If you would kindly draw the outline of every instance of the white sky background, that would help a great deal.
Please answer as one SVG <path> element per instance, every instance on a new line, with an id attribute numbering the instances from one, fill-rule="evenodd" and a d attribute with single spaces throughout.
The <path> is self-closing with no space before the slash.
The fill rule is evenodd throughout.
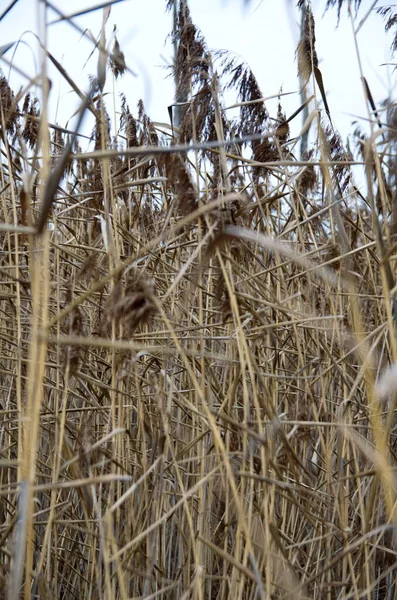
<path id="1" fill-rule="evenodd" d="M 300 15 L 295 0 L 251 0 L 247 7 L 241 0 L 190 0 L 189 5 L 194 23 L 200 28 L 210 49 L 227 49 L 245 59 L 256 76 L 264 96 L 298 90 L 296 71 L 295 51 L 299 38 Z M 128 0 L 113 6 L 107 26 L 107 39 L 110 40 L 114 23 L 118 29 L 118 39 L 128 66 L 137 73 L 137 77 L 127 74 L 113 85 L 113 76 L 108 71 L 106 104 L 110 115 L 114 115 L 113 93 L 125 92 L 132 114 L 136 114 L 136 102 L 142 97 L 147 112 L 153 121 L 170 123 L 167 108 L 173 101 L 173 80 L 164 67 L 172 62 L 172 45 L 166 39 L 172 27 L 172 13 L 165 13 L 165 0 Z M 336 8 L 324 14 L 325 0 L 313 0 L 312 7 L 316 22 L 316 47 L 333 122 L 344 137 L 352 130 L 350 125 L 355 117 L 368 117 L 362 89 L 351 24 L 344 7 L 338 29 Z M 376 102 L 379 103 L 394 91 L 393 67 L 380 65 L 392 61 L 390 50 L 391 37 L 384 34 L 384 22 L 379 15 L 371 15 L 358 34 L 358 43 L 364 72 Z M 97 51 L 88 61 L 93 45 L 67 23 L 63 22 L 48 27 L 47 47 L 83 91 L 88 89 L 88 74 L 96 75 Z M 7 52 L 6 57 L 31 77 L 38 73 L 39 66 L 34 56 L 36 45 L 31 30 L 37 31 L 39 0 L 20 0 L 0 24 L 3 44 L 21 39 L 24 44 Z M 48 72 L 53 84 L 51 94 L 49 121 L 67 126 L 79 102 L 65 81 L 50 64 Z M 54 0 L 54 4 L 66 15 L 99 4 L 100 0 Z M 83 29 L 89 28 L 96 38 L 99 34 L 102 18 L 102 9 L 74 20 Z M 14 90 L 26 82 L 3 62 L 2 67 Z M 288 116 L 300 105 L 300 96 L 298 94 L 281 99 Z M 356 26 L 373 3 L 373 0 L 363 0 L 356 22 Z M 275 116 L 278 101 L 266 103 L 271 115 Z M 0 0 L 0 13 L 8 6 L 11 0 Z M 57 16 L 49 9 L 48 20 L 54 20 Z M 297 133 L 301 125 L 301 115 L 296 119 Z M 87 123 L 85 130 L 89 134 L 93 124 Z M 363 129 L 369 127 L 362 121 Z"/>

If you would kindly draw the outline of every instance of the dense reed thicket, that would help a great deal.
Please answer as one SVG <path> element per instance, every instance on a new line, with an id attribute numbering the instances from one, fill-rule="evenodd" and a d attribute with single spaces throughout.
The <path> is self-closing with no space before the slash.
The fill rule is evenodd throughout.
<path id="1" fill-rule="evenodd" d="M 363 91 L 368 103 L 368 121 L 349 149 L 334 126 L 315 46 L 315 22 L 308 2 L 300 2 L 304 15 L 296 60 L 305 97 L 292 115 L 285 114 L 281 94 L 277 114 L 270 115 L 260 86 L 250 68 L 225 52 L 212 54 L 191 19 L 187 2 L 167 2 L 174 15 L 176 105 L 170 108 L 170 127 L 154 124 L 141 101 L 136 110 L 123 95 L 117 122 L 109 117 L 103 92 L 106 77 L 122 77 L 128 67 L 117 39 L 110 49 L 105 40 L 107 8 L 98 45 L 98 71 L 86 97 L 47 49 L 43 50 L 81 99 L 80 115 L 90 114 L 95 123 L 90 151 L 82 151 L 82 134 L 47 122 L 48 81 L 43 77 L 41 101 L 33 93 L 15 94 L 4 75 L 0 79 L 1 136 L 0 277 L 0 598 L 74 599 L 155 599 L 389 599 L 396 598 L 397 546 L 396 420 L 397 354 L 394 301 L 397 218 L 396 110 L 392 101 L 376 107 L 363 72 Z M 297 137 L 289 132 L 306 111 L 307 118 Z M 226 110 L 225 93 L 235 95 L 235 113 Z"/>

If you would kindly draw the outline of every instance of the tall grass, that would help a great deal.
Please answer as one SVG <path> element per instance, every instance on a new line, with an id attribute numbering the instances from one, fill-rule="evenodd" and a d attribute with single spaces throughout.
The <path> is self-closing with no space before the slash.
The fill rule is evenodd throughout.
<path id="1" fill-rule="evenodd" d="M 307 100 L 291 116 L 284 113 L 280 95 L 278 113 L 271 118 L 254 73 L 226 53 L 211 54 L 192 21 L 186 2 L 175 3 L 174 30 L 176 99 L 169 128 L 152 123 L 141 101 L 135 114 L 122 96 L 118 123 L 109 118 L 103 92 L 106 76 L 121 77 L 127 68 L 118 41 L 110 49 L 106 41 L 106 7 L 98 49 L 98 72 L 88 94 L 75 88 L 81 100 L 80 116 L 90 113 L 95 122 L 90 149 L 82 152 L 79 133 L 48 123 L 45 60 L 50 59 L 74 88 L 73 79 L 43 47 L 42 102 L 30 92 L 22 98 L 11 90 L 5 77 L 1 77 L 0 360 L 1 393 L 0 468 L 0 598 L 51 599 L 273 599 L 391 599 L 396 597 L 396 377 L 397 349 L 395 331 L 396 119 L 393 102 L 376 110 L 367 81 L 363 79 L 369 118 L 367 133 L 356 133 L 357 148 L 348 149 L 334 128 L 315 48 L 315 21 L 306 2 L 297 64 Z M 307 108 L 308 116 L 299 137 L 291 137 L 290 128 Z M 224 99 L 234 93 L 238 116 L 231 120 Z M 307 135 L 306 152 L 300 157 L 301 139 Z M 365 184 L 355 186 L 353 171 Z"/>

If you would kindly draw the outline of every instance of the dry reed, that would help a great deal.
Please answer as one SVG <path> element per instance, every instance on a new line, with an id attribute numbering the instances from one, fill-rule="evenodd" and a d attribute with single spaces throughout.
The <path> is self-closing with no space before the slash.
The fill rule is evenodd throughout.
<path id="1" fill-rule="evenodd" d="M 94 122 L 90 152 L 81 152 L 79 133 L 46 122 L 46 105 L 29 92 L 23 99 L 13 94 L 4 75 L 0 79 L 1 120 L 0 407 L 0 598 L 119 599 L 391 599 L 397 595 L 396 375 L 397 353 L 395 322 L 396 145 L 394 104 L 370 117 L 368 131 L 356 133 L 357 147 L 349 150 L 332 126 L 315 47 L 315 22 L 308 2 L 299 2 L 306 14 L 297 56 L 301 79 L 315 94 L 289 118 L 280 104 L 272 120 L 258 82 L 249 67 L 224 53 L 213 56 L 191 18 L 186 1 L 179 1 L 174 20 L 176 104 L 169 131 L 152 123 L 141 101 L 135 113 L 122 96 L 119 125 L 110 120 L 102 92 L 108 69 L 116 79 L 128 70 L 118 40 L 105 44 L 106 11 L 98 49 L 98 73 L 86 98 L 80 89 L 81 113 L 90 112 Z M 300 157 L 289 127 L 307 105 L 311 112 L 301 135 L 310 132 L 309 149 Z M 234 90 L 241 115 L 229 121 L 221 92 Z M 366 177 L 367 190 L 354 185 L 352 164 Z M 71 85 L 72 79 L 52 57 Z"/>

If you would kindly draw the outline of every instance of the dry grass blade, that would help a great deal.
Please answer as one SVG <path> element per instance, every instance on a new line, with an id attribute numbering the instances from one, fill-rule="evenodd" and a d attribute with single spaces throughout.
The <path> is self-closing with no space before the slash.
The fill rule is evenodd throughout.
<path id="1" fill-rule="evenodd" d="M 125 1 L 126 0 L 108 0 L 104 2 L 86 9 L 81 10 L 74 13 L 69 13 L 71 14 L 61 16 L 57 19 L 49 23 L 50 26 L 56 23 L 60 22 L 64 20 L 70 21 L 77 17 L 103 9 L 110 7 L 115 4 Z"/>
<path id="2" fill-rule="evenodd" d="M 251 230 L 231 225 L 227 225 L 216 241 L 215 239 L 215 243 L 221 242 L 225 239 L 239 239 L 251 242 L 264 247 L 273 252 L 279 253 L 294 262 L 303 267 L 309 271 L 315 271 L 318 276 L 332 283 L 336 284 L 338 281 L 332 271 L 325 268 L 320 265 L 316 265 L 306 258 L 290 248 L 290 247 L 278 241 L 257 233 Z"/>
<path id="3" fill-rule="evenodd" d="M 0 57 L 1 57 L 9 50 L 15 45 L 15 42 L 11 42 L 11 43 L 6 44 L 0 47 Z"/>
<path id="4" fill-rule="evenodd" d="M 315 66 L 314 69 L 314 73 L 317 84 L 320 90 L 321 95 L 324 105 L 325 110 L 330 121 L 331 121 L 331 117 L 325 92 L 323 81 L 322 74 L 319 68 Z"/>
<path id="5" fill-rule="evenodd" d="M 7 6 L 5 10 L 1 13 L 0 17 L 0 21 L 4 19 L 4 18 L 16 4 L 17 4 L 18 0 L 11 0 L 10 4 Z"/>
<path id="6" fill-rule="evenodd" d="M 93 93 L 98 85 L 94 81 L 89 92 L 84 99 L 79 109 L 76 127 L 74 133 L 70 137 L 69 143 L 58 160 L 55 168 L 50 176 L 44 191 L 39 219 L 37 223 L 37 233 L 38 235 L 42 234 L 47 223 L 48 217 L 58 189 L 59 184 L 63 176 L 69 160 L 76 138 L 85 116 L 86 111 L 91 103 Z"/>

